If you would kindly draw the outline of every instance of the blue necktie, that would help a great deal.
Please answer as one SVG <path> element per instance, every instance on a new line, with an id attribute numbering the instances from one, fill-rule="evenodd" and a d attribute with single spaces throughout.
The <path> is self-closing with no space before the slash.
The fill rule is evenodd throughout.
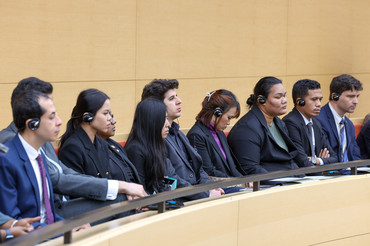
<path id="1" fill-rule="evenodd" d="M 341 161 L 344 162 L 348 162 L 348 158 L 346 144 L 346 135 L 344 129 L 345 131 L 345 123 L 344 119 L 342 119 L 339 124 L 340 126 L 340 131 L 341 149 Z"/>

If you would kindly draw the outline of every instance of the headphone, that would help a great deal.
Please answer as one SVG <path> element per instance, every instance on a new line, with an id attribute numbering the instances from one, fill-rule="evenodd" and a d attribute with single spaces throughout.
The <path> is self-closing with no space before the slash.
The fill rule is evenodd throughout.
<path id="1" fill-rule="evenodd" d="M 40 119 L 38 118 L 34 118 L 30 120 L 27 125 L 29 126 L 27 127 L 31 130 L 37 130 L 39 128 L 40 124 Z"/>
<path id="2" fill-rule="evenodd" d="M 338 93 L 332 93 L 331 95 L 331 99 L 334 101 L 338 101 L 340 96 Z"/>
<path id="3" fill-rule="evenodd" d="M 305 99 L 304 98 L 300 98 L 298 99 L 297 100 L 297 105 L 303 107 L 305 104 Z"/>
<path id="4" fill-rule="evenodd" d="M 214 114 L 216 117 L 217 118 L 223 115 L 224 111 L 220 108 L 216 108 L 214 111 Z"/>
<path id="5" fill-rule="evenodd" d="M 262 95 L 259 95 L 257 99 L 257 101 L 261 104 L 267 103 L 266 102 L 266 97 Z"/>
<path id="6" fill-rule="evenodd" d="M 85 122 L 89 123 L 93 121 L 94 117 L 94 115 L 92 113 L 88 112 L 86 113 L 82 116 L 83 123 L 84 122 Z"/>

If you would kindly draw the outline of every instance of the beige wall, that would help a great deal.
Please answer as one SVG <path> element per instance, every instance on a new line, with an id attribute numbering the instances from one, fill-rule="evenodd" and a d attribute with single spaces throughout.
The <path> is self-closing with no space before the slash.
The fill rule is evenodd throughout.
<path id="1" fill-rule="evenodd" d="M 10 95 L 17 82 L 24 77 L 33 76 L 52 82 L 55 88 L 55 103 L 62 119 L 66 124 L 79 91 L 93 87 L 104 90 L 112 99 L 112 108 L 117 120 L 117 140 L 123 140 L 130 129 L 135 105 L 139 100 L 143 86 L 154 78 L 177 78 L 180 82 L 179 96 L 183 99 L 183 115 L 179 121 L 183 128 L 191 127 L 206 92 L 221 88 L 234 91 L 243 106 L 257 80 L 263 76 L 272 75 L 282 79 L 288 91 L 289 108 L 292 107 L 290 92 L 292 85 L 297 79 L 312 78 L 322 83 L 325 103 L 328 98 L 328 86 L 332 77 L 342 73 L 350 73 L 362 81 L 365 89 L 362 93 L 359 106 L 351 118 L 362 118 L 368 111 L 366 98 L 370 96 L 367 86 L 370 79 L 370 35 L 368 10 L 370 2 L 359 0 L 314 0 L 310 1 L 296 0 L 232 0 L 228 1 L 214 0 L 155 0 L 114 0 L 100 1 L 84 0 L 76 1 L 68 0 L 60 1 L 52 0 L 14 1 L 0 0 L 0 107 L 2 114 L 1 129 L 11 121 L 9 102 Z M 244 105 L 242 113 L 247 112 Z"/>

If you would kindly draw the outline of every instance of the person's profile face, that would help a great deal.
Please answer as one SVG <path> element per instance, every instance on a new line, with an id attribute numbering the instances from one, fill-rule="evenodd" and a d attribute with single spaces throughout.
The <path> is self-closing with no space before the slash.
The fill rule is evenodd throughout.
<path id="1" fill-rule="evenodd" d="M 90 126 L 98 132 L 101 132 L 107 134 L 111 126 L 112 126 L 111 121 L 112 120 L 111 113 L 111 106 L 110 101 L 111 100 L 107 99 L 102 106 L 96 113 L 93 120 L 90 124 Z"/>
<path id="2" fill-rule="evenodd" d="M 271 116 L 279 116 L 285 114 L 287 111 L 287 106 L 286 91 L 283 85 L 280 83 L 281 84 L 276 84 L 272 86 L 266 100 L 266 103 L 262 105 L 264 109 L 265 113 L 266 113 Z"/>
<path id="3" fill-rule="evenodd" d="M 235 116 L 237 109 L 236 107 L 233 107 L 231 108 L 221 116 L 220 116 L 218 120 L 216 118 L 216 127 L 218 131 L 223 131 L 228 127 L 226 126 L 230 125 L 230 120 L 235 117 Z"/>
<path id="4" fill-rule="evenodd" d="M 337 102 L 337 106 L 339 110 L 340 110 L 342 114 L 349 113 L 354 113 L 355 110 L 358 103 L 358 99 L 360 95 L 360 92 L 357 90 L 348 90 L 343 92 L 342 93 Z"/>
<path id="5" fill-rule="evenodd" d="M 308 90 L 308 94 L 304 97 L 305 101 L 305 105 L 303 107 L 298 105 L 297 106 L 297 107 L 302 114 L 309 120 L 313 117 L 315 117 L 319 115 L 321 107 L 321 102 L 322 98 L 323 98 L 321 89 L 317 89 L 313 90 Z"/>
<path id="6" fill-rule="evenodd" d="M 169 133 L 169 128 L 170 124 L 167 117 L 167 113 L 166 115 L 165 122 L 163 126 L 162 130 L 161 134 L 162 132 L 162 138 L 165 139 Z"/>
<path id="7" fill-rule="evenodd" d="M 177 95 L 176 91 L 173 89 L 171 89 L 167 91 L 164 96 L 164 102 L 167 108 L 167 116 L 169 121 L 171 122 L 177 118 L 179 118 L 181 115 L 181 105 L 182 101 L 181 100 Z"/>
<path id="8" fill-rule="evenodd" d="M 60 131 L 60 126 L 62 122 L 57 113 L 52 99 L 48 98 L 40 97 L 38 102 L 45 112 L 40 118 L 40 123 L 39 127 L 36 131 L 38 137 L 44 142 L 55 141 L 57 138 Z"/>

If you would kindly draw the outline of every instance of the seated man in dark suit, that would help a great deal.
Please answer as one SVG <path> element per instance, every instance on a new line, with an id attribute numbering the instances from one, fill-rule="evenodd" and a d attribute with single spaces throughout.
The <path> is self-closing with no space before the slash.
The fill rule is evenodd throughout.
<path id="1" fill-rule="evenodd" d="M 144 87 L 141 100 L 144 100 L 148 98 L 154 98 L 164 102 L 167 107 L 167 118 L 171 126 L 169 129 L 169 135 L 166 137 L 165 142 L 167 153 L 167 157 L 175 169 L 176 173 L 179 177 L 178 183 L 183 183 L 182 186 L 186 186 L 212 182 L 208 177 L 207 173 L 202 169 L 202 159 L 190 144 L 187 138 L 179 129 L 179 125 L 173 121 L 181 116 L 181 104 L 182 102 L 175 91 L 178 87 L 178 80 L 164 80 L 156 79 Z M 190 199 L 195 199 L 204 198 L 210 196 L 218 196 L 224 193 L 222 189 L 217 189 L 201 193 L 187 197 Z"/>
<path id="2" fill-rule="evenodd" d="M 320 122 L 315 118 L 320 112 L 322 96 L 320 85 L 317 81 L 306 79 L 295 82 L 292 92 L 293 101 L 295 106 L 289 114 L 283 118 L 289 133 L 289 135 L 298 148 L 301 148 L 308 157 L 311 162 L 315 165 L 320 165 L 338 162 L 336 155 L 330 146 L 322 129 Z"/>
<path id="3" fill-rule="evenodd" d="M 19 219 L 31 217 L 41 216 L 40 222 L 35 222 L 33 227 L 44 226 L 63 219 L 55 212 L 54 206 L 52 185 L 47 166 L 45 165 L 46 159 L 40 150 L 41 146 L 47 142 L 55 140 L 60 130 L 61 121 L 56 112 L 53 101 L 48 96 L 37 91 L 33 90 L 21 93 L 14 98 L 12 106 L 13 114 L 13 118 L 16 126 L 19 130 L 19 134 L 6 144 L 9 148 L 7 155 L 0 155 L 0 185 L 3 189 L 0 193 L 0 211 L 14 218 Z"/>
<path id="4" fill-rule="evenodd" d="M 343 74 L 339 76 L 334 77 L 330 85 L 330 94 L 329 103 L 323 106 L 317 119 L 319 120 L 330 145 L 338 157 L 339 162 L 353 161 L 361 159 L 360 150 L 356 142 L 354 125 L 349 118 L 344 115 L 347 113 L 353 113 L 358 103 L 358 98 L 363 88 L 361 82 L 350 75 Z"/>
<path id="5" fill-rule="evenodd" d="M 63 217 L 67 218 L 95 209 L 115 203 L 127 200 L 126 195 L 130 199 L 134 197 L 141 197 L 146 195 L 142 185 L 123 181 L 103 179 L 81 174 L 65 166 L 58 158 L 51 143 L 47 142 L 42 146 L 41 150 L 45 156 L 54 190 L 55 194 L 54 198 L 54 202 L 57 213 Z M 13 98 L 24 91 L 34 89 L 46 94 L 52 99 L 53 88 L 51 84 L 36 78 L 32 77 L 21 80 L 13 92 L 11 103 L 13 106 Z M 0 142 L 4 143 L 12 139 L 17 133 L 17 128 L 13 121 L 9 126 L 0 132 Z M 79 197 L 84 197 L 70 200 L 68 196 Z"/>
<path id="6" fill-rule="evenodd" d="M 357 137 L 357 142 L 360 149 L 361 157 L 363 159 L 370 159 L 370 112 L 365 118 L 363 124 L 363 126 L 360 132 Z"/>

